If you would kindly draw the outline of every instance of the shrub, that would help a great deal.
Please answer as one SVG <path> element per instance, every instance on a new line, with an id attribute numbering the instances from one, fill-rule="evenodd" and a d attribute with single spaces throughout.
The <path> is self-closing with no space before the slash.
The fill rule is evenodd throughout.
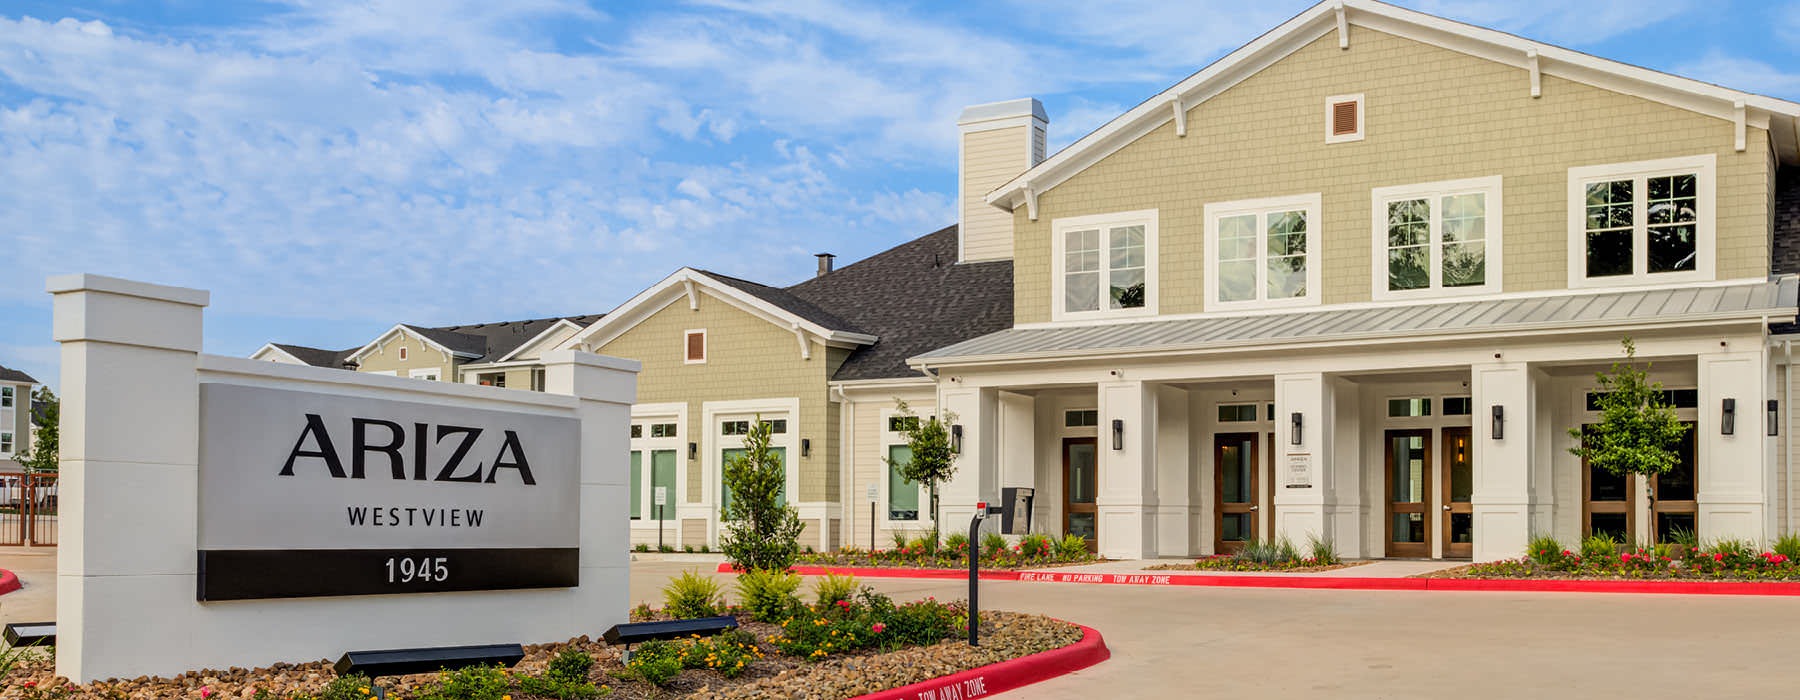
<path id="1" fill-rule="evenodd" d="M 665 604 L 664 611 L 676 619 L 688 619 L 715 616 L 724 605 L 721 584 L 713 579 L 690 570 L 672 579 L 663 591 Z"/>
<path id="2" fill-rule="evenodd" d="M 543 676 L 523 676 L 519 678 L 519 688 L 522 693 L 568 700 L 597 697 L 601 692 L 587 679 L 594 662 L 592 656 L 571 646 L 560 651 L 552 658 Z"/>
<path id="3" fill-rule="evenodd" d="M 1067 534 L 1057 543 L 1056 552 L 1058 560 L 1072 561 L 1084 559 L 1089 556 L 1088 545 L 1086 538 L 1075 534 Z"/>
<path id="4" fill-rule="evenodd" d="M 1756 558 L 1756 549 L 1748 542 L 1742 540 L 1726 538 L 1714 541 L 1707 549 L 1708 553 L 1715 555 L 1715 560 L 1727 567 L 1738 567 L 1749 563 Z"/>
<path id="5" fill-rule="evenodd" d="M 367 700 L 372 686 L 371 679 L 362 674 L 352 674 L 332 679 L 317 695 L 317 700 Z"/>
<path id="6" fill-rule="evenodd" d="M 1555 538 L 1550 536 L 1538 536 L 1530 539 L 1527 550 L 1527 557 L 1539 564 L 1549 565 L 1559 563 L 1563 558 L 1562 553 L 1564 549 L 1560 542 Z"/>
<path id="7" fill-rule="evenodd" d="M 961 533 L 952 533 L 945 538 L 942 550 L 947 554 L 959 557 L 965 557 L 968 551 L 969 541 L 967 536 Z"/>
<path id="8" fill-rule="evenodd" d="M 683 546 L 683 553 L 694 553 L 695 549 L 693 545 L 687 544 Z"/>
<path id="9" fill-rule="evenodd" d="M 651 640 L 637 646 L 626 666 L 628 673 L 640 679 L 658 686 L 664 685 L 675 678 L 682 670 L 682 649 L 675 644 L 664 640 Z"/>
<path id="10" fill-rule="evenodd" d="M 1782 535 L 1775 540 L 1772 547 L 1773 552 L 1784 556 L 1791 560 L 1800 561 L 1800 532 L 1792 532 Z"/>
<path id="11" fill-rule="evenodd" d="M 815 581 L 814 589 L 819 605 L 824 606 L 833 605 L 839 602 L 848 600 L 854 596 L 860 587 L 860 582 L 854 576 L 827 574 Z"/>
<path id="12" fill-rule="evenodd" d="M 676 551 L 672 545 L 664 544 L 659 546 L 657 551 L 661 553 L 673 553 Z"/>
<path id="13" fill-rule="evenodd" d="M 1022 537 L 1018 547 L 1018 551 L 1022 557 L 1037 559 L 1038 558 L 1049 558 L 1055 550 L 1055 546 L 1048 536 L 1040 533 L 1032 533 Z"/>
<path id="14" fill-rule="evenodd" d="M 1669 543 L 1683 547 L 1688 552 L 1697 551 L 1700 547 L 1700 542 L 1697 533 L 1691 529 L 1680 527 L 1676 527 L 1672 531 L 1668 539 Z"/>
<path id="15" fill-rule="evenodd" d="M 1618 544 L 1609 534 L 1596 534 L 1588 537 L 1582 541 L 1580 555 L 1582 559 L 1587 560 L 1610 559 L 1616 557 Z"/>
<path id="16" fill-rule="evenodd" d="M 981 542 L 982 556 L 990 558 L 996 558 L 1003 555 L 1007 549 L 1007 543 L 1004 537 L 998 533 L 991 532 L 983 534 Z"/>
<path id="17" fill-rule="evenodd" d="M 1253 539 L 1246 541 L 1234 558 L 1241 562 L 1265 565 L 1292 563 L 1300 559 L 1297 549 L 1285 538 L 1278 538 L 1274 540 L 1265 540 Z"/>
<path id="18" fill-rule="evenodd" d="M 939 542 L 937 535 L 937 531 L 933 530 L 923 534 L 923 535 L 908 542 L 907 547 L 915 551 L 920 552 L 927 556 L 935 556 L 938 550 Z"/>
<path id="19" fill-rule="evenodd" d="M 699 553 L 711 553 L 710 546 L 706 544 L 702 544 L 699 548 Z"/>
<path id="20" fill-rule="evenodd" d="M 728 460 L 724 466 L 723 483 L 731 497 L 724 508 L 725 531 L 721 538 L 721 550 L 739 570 L 773 569 L 787 570 L 800 552 L 799 541 L 803 528 L 796 510 L 782 501 L 786 471 L 782 460 L 771 448 L 771 424 L 759 419 L 744 438 L 744 448 L 741 454 Z"/>
<path id="21" fill-rule="evenodd" d="M 883 641 L 884 646 L 925 646 L 956 637 L 962 631 L 958 626 L 958 620 L 962 615 L 962 611 L 939 603 L 933 599 L 905 603 L 894 609 L 888 620 L 883 634 L 890 636 Z"/>
<path id="22" fill-rule="evenodd" d="M 502 667 L 496 666 L 474 666 L 451 671 L 441 671 L 436 685 L 419 694 L 419 700 L 499 700 L 508 694 L 509 680 Z"/>
<path id="23" fill-rule="evenodd" d="M 629 615 L 631 621 L 635 622 L 652 621 L 655 617 L 655 611 L 646 603 L 640 603 L 632 608 Z"/>
<path id="24" fill-rule="evenodd" d="M 741 674 L 755 660 L 762 658 L 762 653 L 756 645 L 754 636 L 740 630 L 732 630 L 710 638 L 695 637 L 681 641 L 680 663 L 683 668 L 715 670 L 728 678 L 733 678 Z"/>
<path id="25" fill-rule="evenodd" d="M 1340 563 L 1334 543 L 1331 539 L 1309 534 L 1308 538 L 1309 560 L 1317 565 L 1335 565 Z"/>
<path id="26" fill-rule="evenodd" d="M 763 570 L 746 572 L 738 576 L 737 585 L 739 597 L 753 620 L 765 622 L 778 622 L 791 616 L 793 609 L 801 604 L 795 594 L 802 581 L 798 575 L 784 571 Z"/>
<path id="27" fill-rule="evenodd" d="M 901 529 L 890 533 L 891 538 L 893 545 L 893 549 L 898 550 L 908 548 L 910 540 L 907 533 Z"/>
<path id="28" fill-rule="evenodd" d="M 632 549 L 633 552 L 643 553 L 647 553 L 651 551 L 650 546 L 646 543 L 637 543 Z"/>

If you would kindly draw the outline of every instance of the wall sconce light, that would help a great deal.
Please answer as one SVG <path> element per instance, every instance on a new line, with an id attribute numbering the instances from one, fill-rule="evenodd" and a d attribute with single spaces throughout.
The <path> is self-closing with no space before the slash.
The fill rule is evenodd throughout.
<path id="1" fill-rule="evenodd" d="M 1504 439 L 1504 406 L 1499 404 L 1491 405 L 1491 426 L 1490 433 L 1492 439 L 1499 440 Z"/>
<path id="2" fill-rule="evenodd" d="M 1735 407 L 1736 403 L 1734 398 L 1724 398 L 1722 401 L 1721 434 L 1728 436 L 1735 434 Z"/>
<path id="3" fill-rule="evenodd" d="M 1779 405 L 1777 400 L 1772 399 L 1767 401 L 1767 427 L 1766 434 L 1769 436 L 1775 436 L 1779 435 Z"/>
<path id="4" fill-rule="evenodd" d="M 688 442 L 688 459 L 691 461 L 697 459 L 698 445 L 696 442 Z"/>
<path id="5" fill-rule="evenodd" d="M 1124 423 L 1122 419 L 1111 419 L 1112 451 L 1123 451 L 1124 427 Z"/>
<path id="6" fill-rule="evenodd" d="M 1290 415 L 1290 445 L 1299 445 L 1303 444 L 1303 420 L 1301 412 L 1292 412 Z"/>
<path id="7" fill-rule="evenodd" d="M 802 438 L 801 441 L 801 457 L 810 457 L 810 439 Z"/>
<path id="8" fill-rule="evenodd" d="M 960 424 L 953 424 L 950 428 L 951 446 L 950 444 L 952 454 L 961 454 L 963 445 L 963 426 Z"/>

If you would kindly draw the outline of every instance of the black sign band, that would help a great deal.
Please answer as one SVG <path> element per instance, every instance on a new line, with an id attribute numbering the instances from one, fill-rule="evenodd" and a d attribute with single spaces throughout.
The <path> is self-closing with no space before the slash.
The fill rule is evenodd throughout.
<path id="1" fill-rule="evenodd" d="M 408 549 L 198 550 L 197 600 L 210 601 L 487 590 L 571 587 L 578 586 L 578 548 Z"/>

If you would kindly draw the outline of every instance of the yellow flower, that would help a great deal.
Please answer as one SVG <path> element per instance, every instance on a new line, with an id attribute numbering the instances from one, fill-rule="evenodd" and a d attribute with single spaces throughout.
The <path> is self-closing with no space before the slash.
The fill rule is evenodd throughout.
<path id="1" fill-rule="evenodd" d="M 370 688 L 366 687 L 362 687 L 359 689 L 362 694 L 367 695 L 371 692 Z"/>

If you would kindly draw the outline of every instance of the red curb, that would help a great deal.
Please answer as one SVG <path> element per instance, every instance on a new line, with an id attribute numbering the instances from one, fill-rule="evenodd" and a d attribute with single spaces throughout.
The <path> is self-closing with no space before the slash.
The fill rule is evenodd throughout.
<path id="1" fill-rule="evenodd" d="M 13 572 L 6 570 L 0 570 L 0 595 L 16 591 L 22 588 L 22 584 Z"/>
<path id="2" fill-rule="evenodd" d="M 1107 573 L 1039 571 L 981 571 L 982 580 L 1086 584 L 1344 590 L 1621 593 L 1634 594 L 1800 596 L 1800 582 L 1632 581 L 1576 580 L 1326 577 L 1262 575 L 1193 575 L 1150 573 Z M 966 579 L 966 570 L 865 567 L 833 567 L 804 566 L 793 569 L 802 575 L 847 574 L 868 578 Z M 730 573 L 730 564 L 720 564 L 719 573 Z"/>
<path id="3" fill-rule="evenodd" d="M 1081 625 L 1083 639 L 1071 645 L 981 667 L 922 682 L 859 696 L 850 700 L 918 700 L 922 698 L 945 700 L 981 697 L 1019 688 L 1093 666 L 1111 657 L 1099 631 Z"/>

